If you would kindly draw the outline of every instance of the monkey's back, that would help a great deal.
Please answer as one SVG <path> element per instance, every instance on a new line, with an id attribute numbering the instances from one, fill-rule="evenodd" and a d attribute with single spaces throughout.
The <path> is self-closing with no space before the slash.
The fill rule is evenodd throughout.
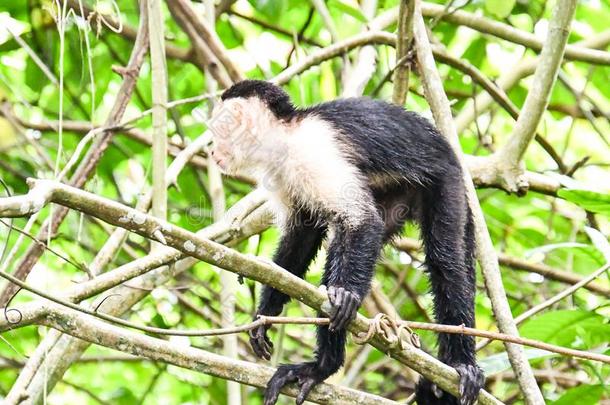
<path id="1" fill-rule="evenodd" d="M 425 118 L 414 112 L 407 111 L 399 106 L 378 100 L 362 97 L 335 100 L 300 110 L 300 114 L 307 116 L 313 114 L 328 122 L 336 129 L 338 141 L 342 143 L 354 164 L 364 173 L 370 175 L 388 174 L 395 178 L 399 176 L 410 182 L 424 184 L 437 181 L 449 175 L 459 174 L 459 163 L 449 144 L 433 125 Z"/>

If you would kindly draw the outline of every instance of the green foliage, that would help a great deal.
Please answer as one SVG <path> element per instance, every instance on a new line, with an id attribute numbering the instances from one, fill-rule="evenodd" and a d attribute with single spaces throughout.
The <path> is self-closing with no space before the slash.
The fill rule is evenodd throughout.
<path id="1" fill-rule="evenodd" d="M 546 112 L 537 130 L 556 150 L 570 173 L 560 173 L 554 160 L 534 141 L 524 157 L 527 169 L 561 182 L 563 187 L 555 197 L 534 191 L 521 198 L 496 189 L 482 189 L 477 192 L 495 248 L 501 254 L 583 278 L 605 264 L 609 256 L 610 212 L 609 153 L 610 69 L 577 61 L 566 61 L 561 68 L 577 94 L 559 82 L 550 95 L 550 112 Z M 60 140 L 54 127 L 60 115 L 59 89 L 40 67 L 42 62 L 58 81 L 63 60 L 63 122 L 96 126 L 105 123 L 116 99 L 123 78 L 111 68 L 126 66 L 135 41 L 124 33 L 116 34 L 95 16 L 87 19 L 68 17 L 63 56 L 56 23 L 50 13 L 57 1 L 0 1 L 0 178 L 14 195 L 27 193 L 26 177 L 53 178 Z M 226 404 L 226 382 L 200 373 L 148 361 L 109 361 L 117 353 L 92 345 L 83 356 L 89 361 L 75 363 L 49 394 L 46 403 L 119 404 Z M 250 0 L 237 2 L 215 22 L 216 33 L 232 59 L 248 78 L 270 79 L 321 50 L 304 39 L 325 45 L 332 44 L 328 29 L 312 3 L 295 0 Z M 219 269 L 199 262 L 192 269 L 150 293 L 123 316 L 134 322 L 163 328 L 202 329 L 219 327 L 221 282 Z M 610 305 L 607 297 L 583 288 L 520 325 L 521 336 L 576 349 L 610 353 Z M 112 228 L 70 211 L 31 276 L 28 282 L 59 295 L 89 276 L 84 271 L 107 241 Z M 84 189 L 132 206 L 151 185 L 151 147 L 126 133 L 116 133 Z M 544 350 L 525 348 L 526 356 L 535 370 L 558 370 L 568 379 L 538 380 L 548 404 L 596 404 L 609 399 L 610 366 L 591 361 L 573 360 Z M 440 18 L 431 30 L 434 40 L 451 55 L 468 62 L 496 83 L 517 68 L 522 58 L 536 57 L 536 52 Z M 401 252 L 390 246 L 384 250 L 375 281 L 403 319 L 426 322 L 434 314 L 423 252 Z M 188 165 L 168 192 L 169 222 L 196 232 L 213 222 L 207 171 L 199 165 Z M 382 353 L 374 349 L 360 360 L 361 346 L 347 344 L 347 370 L 363 361 L 351 386 L 404 402 L 417 378 Z M 284 86 L 298 106 L 306 106 L 340 97 L 347 74 L 357 65 L 359 48 L 308 68 Z M 554 2 L 505 0 L 452 1 L 448 12 L 459 9 L 542 37 Z M 167 59 L 170 100 L 178 100 L 206 93 L 212 81 L 198 65 L 189 61 L 191 40 L 164 6 L 166 44 L 188 56 Z M 495 102 L 488 110 L 476 104 L 476 125 L 470 122 L 459 136 L 464 153 L 483 157 L 499 150 L 514 135 L 515 121 Z M 518 315 L 568 288 L 552 277 L 502 265 L 502 277 L 513 315 Z M 0 402 L 13 386 L 28 356 L 32 356 L 46 332 L 33 326 L 8 331 L 0 336 Z M 511 367 L 503 345 L 495 341 L 476 354 L 491 382 L 487 387 L 501 399 L 519 398 L 519 386 L 508 376 Z M 173 144 L 186 145 L 205 131 L 208 102 L 181 104 L 168 113 L 168 132 Z M 316 328 L 290 325 L 271 329 L 279 363 L 311 359 Z M 610 1 L 579 1 L 569 43 L 596 37 L 609 28 Z M 437 63 L 456 118 L 483 88 L 461 70 Z M 365 31 L 367 20 L 358 0 L 330 0 L 325 2 L 340 40 Z M 365 86 L 364 95 L 390 101 L 393 91 L 392 74 L 396 59 L 392 47 L 378 45 L 374 73 Z M 139 75 L 136 91 L 126 109 L 125 118 L 132 118 L 151 108 L 151 70 L 148 58 Z M 238 325 L 250 321 L 261 287 L 247 279 L 235 289 Z M 272 228 L 233 247 L 240 252 L 272 258 L 280 230 Z M 110 12 L 116 2 L 121 21 L 134 32 L 139 21 L 137 2 L 131 0 L 101 1 L 83 0 L 83 4 Z M 103 271 L 109 271 L 147 254 L 151 245 L 142 237 L 132 235 Z M 405 106 L 432 119 L 415 62 L 409 77 L 410 89 Z M 496 331 L 497 323 L 479 273 L 476 303 L 477 328 Z M 227 177 L 222 180 L 228 208 L 253 189 L 250 183 Z M 75 153 L 86 132 L 63 129 L 60 169 Z M 0 223 L 0 266 L 22 235 Z M 533 87 L 528 76 L 505 91 L 520 110 Z M 187 344 L 221 354 L 221 340 L 216 338 L 192 338 L 175 344 Z M 323 250 L 307 275 L 308 282 L 320 283 L 325 257 Z M 261 390 L 243 387 L 244 403 L 262 404 Z M 284 310 L 287 316 L 314 316 L 312 311 L 293 302 Z M 129 125 L 148 137 L 152 131 L 151 117 L 147 116 Z M 433 332 L 420 332 L 423 348 L 434 354 L 436 337 Z M 240 359 L 255 361 L 246 343 L 248 335 L 240 333 Z M 7 271 L 15 271 L 30 242 L 18 247 Z M 47 206 L 28 233 L 35 236 L 52 211 Z M 380 0 L 375 16 L 396 7 L 400 0 Z M 10 22 L 28 45 L 27 52 L 4 28 Z M 35 298 L 21 291 L 8 307 L 18 306 Z M 371 317 L 381 310 L 373 299 L 360 312 Z M 403 235 L 417 239 L 419 228 L 408 224 Z M 610 277 L 606 273 L 592 282 L 609 289 Z M 3 116 L 5 106 L 23 123 L 18 125 Z M 25 228 L 28 220 L 20 217 L 11 223 L 17 230 Z M 205 14 L 202 1 L 191 2 L 201 17 Z M 29 129 L 30 123 L 51 125 L 42 131 Z M 396 33 L 396 24 L 392 21 L 386 31 Z M 263 26 L 236 14 L 263 21 Z M 446 6 L 446 0 L 434 0 L 435 4 Z M 102 307 L 114 304 L 111 296 Z"/>
<path id="2" fill-rule="evenodd" d="M 344 1 L 338 0 L 330 0 L 327 4 L 331 7 L 333 7 L 342 12 L 351 16 L 361 22 L 366 22 L 367 20 L 366 16 L 362 12 L 359 8 L 352 5 Z"/>
<path id="3" fill-rule="evenodd" d="M 583 208 L 589 211 L 606 215 L 606 216 L 610 216 L 610 194 L 605 194 L 587 190 L 563 189 L 559 191 L 559 196 L 578 205 Z"/>
<path id="4" fill-rule="evenodd" d="M 526 321 L 520 328 L 521 336 L 562 346 L 580 348 L 595 347 L 610 341 L 610 325 L 607 318 L 593 311 L 583 310 L 559 310 L 544 313 Z"/>
<path id="5" fill-rule="evenodd" d="M 552 402 L 553 405 L 570 405 L 574 404 L 585 405 L 591 405 L 598 404 L 604 392 L 604 385 L 582 385 L 568 390 L 568 391 L 557 400 Z"/>
<path id="6" fill-rule="evenodd" d="M 485 0 L 485 10 L 490 14 L 500 19 L 504 19 L 510 15 L 513 8 L 515 6 L 516 0 Z"/>

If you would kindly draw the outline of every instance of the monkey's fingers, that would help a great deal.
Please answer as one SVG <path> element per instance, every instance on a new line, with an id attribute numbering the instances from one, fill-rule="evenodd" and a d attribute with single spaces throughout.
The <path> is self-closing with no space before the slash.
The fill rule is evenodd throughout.
<path id="1" fill-rule="evenodd" d="M 264 401 L 264 405 L 274 405 L 278 399 L 281 389 L 287 384 L 297 381 L 297 367 L 294 365 L 281 365 L 277 370 L 268 383 L 265 393 Z"/>
<path id="2" fill-rule="evenodd" d="M 356 318 L 358 309 L 360 305 L 360 301 L 357 297 L 356 299 L 350 300 L 344 312 L 344 316 L 341 320 L 341 324 L 340 324 L 339 328 L 344 329 L 348 326 L 350 322 Z"/>
<path id="3" fill-rule="evenodd" d="M 299 378 L 299 386 L 300 388 L 299 393 L 296 399 L 296 405 L 302 405 L 306 399 L 308 395 L 315 385 L 319 383 L 319 381 L 311 376 L 306 378 Z"/>
<path id="4" fill-rule="evenodd" d="M 485 378 L 483 372 L 477 365 L 462 364 L 455 367 L 460 376 L 460 382 L 459 386 L 460 400 L 460 405 L 471 405 L 476 402 L 480 389 L 484 386 Z"/>
<path id="5" fill-rule="evenodd" d="M 263 359 L 270 360 L 273 349 L 273 344 L 266 334 L 267 327 L 261 326 L 255 329 L 254 329 L 249 332 L 250 339 L 250 343 L 253 350 L 258 357 Z"/>
<path id="6" fill-rule="evenodd" d="M 338 305 L 339 305 L 338 296 L 338 288 L 331 286 L 329 286 L 327 290 L 327 291 L 331 305 L 334 307 Z"/>
<path id="7" fill-rule="evenodd" d="M 360 304 L 360 297 L 356 294 L 342 288 L 329 287 L 329 299 L 334 310 L 330 313 L 330 323 L 329 330 L 334 331 L 344 329 L 356 316 L 357 311 Z"/>

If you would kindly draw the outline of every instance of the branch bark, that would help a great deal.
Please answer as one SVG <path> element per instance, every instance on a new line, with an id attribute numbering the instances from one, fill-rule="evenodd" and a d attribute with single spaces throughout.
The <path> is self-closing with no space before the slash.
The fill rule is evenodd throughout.
<path id="1" fill-rule="evenodd" d="M 41 320 L 43 324 L 84 341 L 141 357 L 146 357 L 152 360 L 158 361 L 247 385 L 264 388 L 274 372 L 272 368 L 232 359 L 199 349 L 173 344 L 165 340 L 155 338 L 120 328 L 81 313 L 50 304 L 47 315 Z M 345 403 L 350 404 L 397 404 L 396 402 L 374 395 L 348 388 L 326 384 L 322 384 L 313 389 L 308 399 L 316 403 L 325 404 Z M 281 390 L 286 394 L 296 398 L 298 391 L 295 386 Z"/>
<path id="2" fill-rule="evenodd" d="M 232 82 L 238 82 L 245 78 L 243 74 L 229 57 L 224 46 L 212 28 L 201 18 L 195 12 L 190 2 L 186 0 L 172 0 L 167 2 L 170 9 L 179 10 L 184 19 L 194 28 L 197 35 L 205 44 L 210 51 L 218 60 L 226 70 Z"/>
<path id="3" fill-rule="evenodd" d="M 532 86 L 525 101 L 522 111 L 516 123 L 513 135 L 502 149 L 498 151 L 496 158 L 498 163 L 497 168 L 502 171 L 502 178 L 508 189 L 521 193 L 527 190 L 527 184 L 522 175 L 523 167 L 520 163 L 529 144 L 535 135 L 536 130 L 548 103 L 550 96 L 563 56 L 576 6 L 577 0 L 568 0 L 556 3 L 550 23 L 546 42 L 541 54 L 539 63 L 533 78 Z"/>
<path id="4" fill-rule="evenodd" d="M 172 278 L 193 266 L 197 260 L 171 248 L 166 249 L 128 263 L 114 270 L 99 276 L 92 280 L 77 285 L 65 294 L 66 298 L 78 302 L 93 296 L 114 286 L 116 287 L 108 291 L 91 305 L 94 306 L 110 297 L 114 298 L 103 306 L 106 312 L 120 317 L 158 286 L 162 285 Z M 5 400 L 7 404 L 13 403 L 25 395 L 34 403 L 42 403 L 45 394 L 59 381 L 71 364 L 78 360 L 90 344 L 67 335 L 61 336 L 60 332 L 51 331 L 30 357 Z M 262 232 L 268 225 L 270 221 L 260 209 L 262 202 L 260 193 L 254 192 L 245 197 L 232 207 L 222 221 L 216 223 L 200 231 L 198 235 L 225 243 L 238 243 L 248 236 Z M 24 323 L 29 320 L 28 312 L 22 311 Z M 129 286 L 120 284 L 131 279 Z M 46 367 L 40 367 L 41 362 L 46 360 Z"/>
<path id="5" fill-rule="evenodd" d="M 394 85 L 392 101 L 396 104 L 401 106 L 405 103 L 409 86 L 409 79 L 410 63 L 407 62 L 407 56 L 413 37 L 413 16 L 415 4 L 415 0 L 401 0 L 399 7 L 398 18 L 398 34 L 396 44 L 396 67 L 394 73 L 393 81 Z"/>
<path id="6" fill-rule="evenodd" d="M 188 16 L 177 2 L 171 0 L 166 2 L 169 9 L 173 17 L 190 39 L 197 65 L 205 72 L 207 70 L 220 85 L 225 88 L 230 87 L 233 81 L 219 59 L 212 51 L 208 45 L 190 21 Z"/>
<path id="7" fill-rule="evenodd" d="M 152 99 L 152 123 L 153 129 L 152 136 L 153 140 L 152 151 L 152 183 L 153 187 L 152 202 L 152 214 L 157 217 L 163 219 L 167 218 L 167 189 L 165 177 L 168 145 L 167 138 L 167 112 L 166 107 L 168 99 L 168 91 L 167 72 L 164 42 L 165 28 L 160 0 L 147 0 L 149 19 Z M 153 244 L 153 249 L 159 246 Z"/>
<path id="8" fill-rule="evenodd" d="M 446 14 L 443 5 L 422 2 L 422 11 L 424 16 L 429 17 L 437 17 L 442 15 L 442 20 L 450 22 L 457 25 L 463 25 L 483 33 L 489 34 L 508 41 L 525 46 L 536 51 L 541 51 L 544 47 L 544 43 L 533 34 L 525 31 L 519 30 L 509 25 L 495 21 L 461 10 L 456 10 Z M 565 50 L 565 55 L 567 59 L 574 60 L 578 60 L 594 64 L 606 65 L 610 65 L 610 52 L 603 51 L 592 49 L 577 45 L 568 45 Z M 571 6 L 568 1 L 559 3 L 562 8 L 565 8 L 568 13 Z M 602 33 L 605 37 L 610 38 L 610 29 Z"/>

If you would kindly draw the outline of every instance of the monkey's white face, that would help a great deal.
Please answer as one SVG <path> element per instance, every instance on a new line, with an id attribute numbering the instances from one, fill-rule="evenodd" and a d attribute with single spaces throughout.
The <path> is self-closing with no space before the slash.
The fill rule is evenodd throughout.
<path id="1" fill-rule="evenodd" d="M 224 173 L 238 175 L 248 175 L 261 166 L 269 163 L 269 157 L 265 152 L 268 148 L 269 137 L 273 136 L 272 129 L 275 118 L 261 101 L 255 98 L 244 99 L 239 97 L 218 103 L 213 111 L 209 127 L 213 134 L 210 152 L 212 157 Z"/>

